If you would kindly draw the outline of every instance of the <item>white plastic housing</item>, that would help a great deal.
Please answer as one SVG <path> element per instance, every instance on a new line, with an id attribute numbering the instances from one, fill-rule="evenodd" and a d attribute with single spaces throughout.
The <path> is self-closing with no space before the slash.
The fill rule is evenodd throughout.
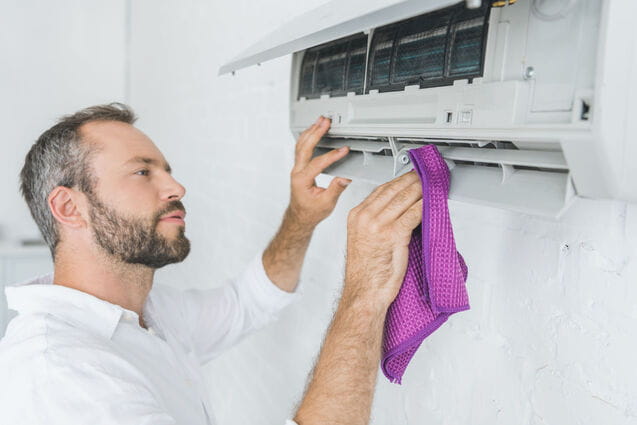
<path id="1" fill-rule="evenodd" d="M 515 4 L 491 8 L 486 45 L 483 76 L 472 81 L 459 80 L 448 86 L 426 88 L 407 86 L 404 90 L 307 99 L 298 97 L 300 67 L 305 49 L 361 31 L 372 14 L 375 27 L 365 28 L 371 40 L 376 27 L 457 3 L 448 1 L 392 2 L 392 6 L 372 13 L 360 3 L 360 17 L 323 26 L 323 30 L 298 37 L 302 21 L 290 23 L 296 32 L 296 46 L 304 46 L 293 54 L 290 93 L 290 129 L 296 137 L 322 114 L 332 118 L 332 127 L 316 154 L 344 145 L 350 146 L 352 153 L 326 171 L 330 174 L 381 183 L 412 169 L 405 159 L 405 150 L 427 143 L 436 143 L 452 169 L 451 198 L 469 202 L 478 202 L 535 214 L 557 216 L 566 208 L 573 196 L 637 201 L 637 168 L 633 160 L 637 154 L 637 125 L 633 116 L 637 87 L 633 81 L 637 66 L 637 47 L 633 20 L 637 13 L 637 2 L 629 0 L 519 0 Z M 279 47 L 285 28 L 277 32 Z M 339 1 L 328 5 L 337 11 Z M 277 44 L 271 38 L 261 44 Z"/>

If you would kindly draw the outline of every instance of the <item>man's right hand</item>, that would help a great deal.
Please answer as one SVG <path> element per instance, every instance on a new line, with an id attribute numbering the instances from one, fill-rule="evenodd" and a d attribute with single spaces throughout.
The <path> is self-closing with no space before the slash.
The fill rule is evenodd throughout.
<path id="1" fill-rule="evenodd" d="M 412 232 L 422 220 L 422 196 L 420 179 L 413 171 L 378 187 L 359 205 L 350 211 L 348 221 L 347 260 L 345 282 L 340 303 L 329 328 L 316 365 L 311 375 L 311 381 L 294 419 L 300 425 L 346 424 L 351 425 L 368 425 L 376 379 L 379 367 L 384 322 L 387 309 L 398 293 L 405 274 L 408 260 L 408 247 Z"/>
<path id="2" fill-rule="evenodd" d="M 376 188 L 363 202 L 351 210 L 348 217 L 347 257 L 345 283 L 343 291 L 343 298 L 362 300 L 380 308 L 387 308 L 397 295 L 405 275 L 408 259 L 408 247 L 412 232 L 422 220 L 422 191 L 421 182 L 417 174 L 413 170 Z"/>

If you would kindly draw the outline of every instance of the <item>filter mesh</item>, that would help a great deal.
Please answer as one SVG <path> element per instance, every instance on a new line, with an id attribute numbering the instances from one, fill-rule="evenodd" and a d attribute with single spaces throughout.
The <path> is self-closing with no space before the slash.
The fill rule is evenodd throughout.
<path id="1" fill-rule="evenodd" d="M 317 56 L 317 51 L 306 51 L 301 69 L 299 96 L 306 96 L 311 94 L 313 90 L 314 69 Z"/>
<path id="2" fill-rule="evenodd" d="M 346 87 L 348 92 L 351 91 L 361 94 L 363 88 L 365 72 L 365 64 L 367 48 L 367 37 L 363 37 L 352 40 L 349 47 L 349 60 Z"/>
<path id="3" fill-rule="evenodd" d="M 417 33 L 407 34 L 401 37 L 398 41 L 394 68 L 393 81 L 398 82 L 404 81 L 409 82 L 418 82 L 420 78 L 440 78 L 444 74 L 447 27 L 441 27 L 435 29 Z"/>
<path id="4" fill-rule="evenodd" d="M 372 56 L 371 67 L 372 67 L 371 80 L 373 85 L 381 85 L 389 83 L 390 73 L 390 65 L 393 47 L 394 37 L 394 31 L 379 31 L 375 37 L 375 42 L 372 51 L 371 58 Z"/>
<path id="5" fill-rule="evenodd" d="M 299 97 L 316 98 L 324 94 L 332 96 L 342 96 L 350 92 L 362 95 L 366 77 L 367 81 L 365 92 L 375 88 L 381 92 L 402 90 L 408 85 L 427 87 L 450 85 L 457 79 L 471 79 L 482 76 L 490 7 L 487 1 L 478 9 L 466 9 L 463 1 L 454 6 L 374 29 L 369 52 L 369 60 L 366 64 L 368 36 L 361 33 L 308 49 L 305 53 L 301 66 L 299 80 Z"/>
<path id="6" fill-rule="evenodd" d="M 344 95 L 350 90 L 362 95 L 364 81 L 367 46 L 367 35 L 363 34 L 352 36 L 309 49 L 305 53 L 301 67 L 299 86 L 299 97 L 316 98 L 323 94 L 334 96 Z"/>
<path id="7" fill-rule="evenodd" d="M 482 52 L 481 48 L 483 36 L 483 22 L 481 18 L 477 18 L 472 20 L 458 23 L 454 25 L 452 32 L 451 50 L 449 71 L 449 75 L 474 74 L 480 71 L 481 66 Z"/>
<path id="8" fill-rule="evenodd" d="M 323 94 L 335 92 L 342 92 L 344 89 L 344 81 L 347 53 L 347 47 L 348 43 L 339 43 L 328 47 L 319 51 L 316 67 L 316 89 L 319 94 Z"/>
<path id="9" fill-rule="evenodd" d="M 484 50 L 490 7 L 483 1 L 483 6 L 476 10 L 466 9 L 463 3 L 438 11 L 405 20 L 376 29 L 371 45 L 374 59 L 369 64 L 371 70 L 367 89 L 376 89 L 382 92 L 401 90 L 408 85 L 417 85 L 424 87 L 451 85 L 455 79 L 474 78 L 482 75 Z"/>

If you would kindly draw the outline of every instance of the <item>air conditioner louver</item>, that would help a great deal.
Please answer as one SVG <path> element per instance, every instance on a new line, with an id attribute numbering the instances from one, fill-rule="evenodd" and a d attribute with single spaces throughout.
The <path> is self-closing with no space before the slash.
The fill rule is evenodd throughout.
<path id="1" fill-rule="evenodd" d="M 422 139 L 372 138 L 362 139 L 325 137 L 319 142 L 315 156 L 337 148 L 349 145 L 350 151 L 346 160 L 336 163 L 324 172 L 330 174 L 380 184 L 413 169 L 406 151 L 428 144 L 435 144 L 451 170 L 452 180 L 450 199 L 474 202 L 546 216 L 557 216 L 564 210 L 573 194 L 568 167 L 561 151 L 517 149 L 512 142 L 447 139 Z"/>

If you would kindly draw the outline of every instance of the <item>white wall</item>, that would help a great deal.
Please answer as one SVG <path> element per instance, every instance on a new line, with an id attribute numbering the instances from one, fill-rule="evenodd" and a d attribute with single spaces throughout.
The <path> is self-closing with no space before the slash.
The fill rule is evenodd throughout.
<path id="1" fill-rule="evenodd" d="M 560 222 L 452 202 L 451 211 L 458 246 L 469 266 L 469 288 L 472 310 L 454 316 L 423 344 L 407 370 L 402 386 L 390 384 L 380 375 L 373 413 L 375 424 L 628 424 L 637 422 L 637 370 L 632 362 L 637 352 L 637 266 L 636 253 L 637 207 L 616 202 L 580 200 Z M 213 286 L 238 273 L 255 252 L 264 248 L 276 229 L 288 199 L 288 173 L 292 165 L 294 141 L 288 130 L 288 105 L 289 57 L 238 72 L 236 77 L 216 77 L 218 67 L 272 28 L 321 2 L 284 0 L 253 2 L 241 0 L 211 2 L 135 0 L 132 11 L 131 102 L 141 116 L 139 124 L 161 147 L 188 192 L 184 200 L 189 212 L 187 232 L 193 243 L 192 255 L 184 263 L 161 272 L 160 278 L 185 286 Z M 346 191 L 333 215 L 319 226 L 310 247 L 301 280 L 302 301 L 285 311 L 282 320 L 221 357 L 206 370 L 221 424 L 280 423 L 293 412 L 319 348 L 342 282 L 347 212 L 373 189 L 355 181 Z"/>
<path id="2" fill-rule="evenodd" d="M 55 123 L 60 116 L 93 104 L 124 100 L 126 84 L 126 0 L 118 0 L 105 2 L 97 0 L 64 0 L 48 1 L 26 0 L 2 0 L 0 4 L 0 92 L 2 99 L 0 103 L 0 127 L 2 131 L 0 162 L 0 244 L 16 243 L 22 238 L 38 238 L 40 235 L 18 190 L 19 182 L 18 175 L 30 147 L 41 133 Z"/>

